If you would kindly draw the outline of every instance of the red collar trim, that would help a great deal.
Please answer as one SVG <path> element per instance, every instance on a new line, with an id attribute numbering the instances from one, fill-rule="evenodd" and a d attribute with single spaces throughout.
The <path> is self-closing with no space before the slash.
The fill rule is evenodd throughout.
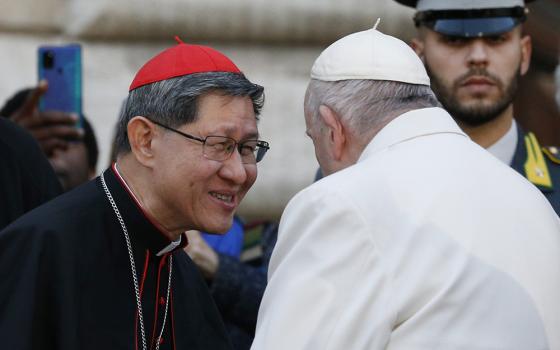
<path id="1" fill-rule="evenodd" d="M 170 234 L 157 220 L 146 211 L 144 209 L 140 202 L 126 182 L 118 170 L 116 162 L 111 165 L 112 170 L 121 184 L 129 195 L 144 217 L 157 229 L 162 236 L 170 242 L 170 245 L 174 244 L 178 241 L 169 241 L 168 237 L 165 233 Z M 177 244 L 177 248 L 186 246 L 188 243 L 186 234 L 182 233 L 179 239 L 182 244 Z M 165 251 L 167 247 L 166 247 L 161 251 Z"/>

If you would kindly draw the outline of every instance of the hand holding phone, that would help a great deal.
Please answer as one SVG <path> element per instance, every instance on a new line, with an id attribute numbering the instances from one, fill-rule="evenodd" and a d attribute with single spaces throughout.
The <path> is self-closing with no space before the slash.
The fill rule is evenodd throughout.
<path id="1" fill-rule="evenodd" d="M 78 116 L 71 113 L 52 111 L 40 112 L 38 108 L 40 97 L 48 91 L 48 85 L 46 81 L 40 81 L 37 87 L 29 90 L 26 100 L 23 105 L 9 116 L 12 121 L 28 130 L 37 141 L 45 154 L 49 156 L 58 148 L 63 149 L 67 149 L 69 140 L 75 140 L 80 139 L 83 135 L 83 130 L 75 127 L 78 120 Z"/>

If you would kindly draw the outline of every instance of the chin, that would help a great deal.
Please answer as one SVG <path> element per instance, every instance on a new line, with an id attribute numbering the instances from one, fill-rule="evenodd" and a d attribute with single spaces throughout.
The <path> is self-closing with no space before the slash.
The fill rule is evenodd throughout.
<path id="1" fill-rule="evenodd" d="M 226 220 L 224 219 L 218 220 L 206 225 L 204 225 L 204 228 L 200 230 L 209 233 L 218 234 L 222 235 L 228 232 L 232 226 L 233 222 L 233 217 L 230 217 L 230 218 Z"/>

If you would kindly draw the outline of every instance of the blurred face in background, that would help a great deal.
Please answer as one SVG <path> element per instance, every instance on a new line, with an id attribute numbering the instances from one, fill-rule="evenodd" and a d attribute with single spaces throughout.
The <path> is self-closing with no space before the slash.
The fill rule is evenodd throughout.
<path id="1" fill-rule="evenodd" d="M 57 176 L 62 185 L 65 192 L 70 190 L 90 180 L 95 174 L 95 170 L 89 168 L 87 150 L 85 144 L 82 142 L 71 142 L 66 150 L 59 149 L 55 149 L 53 153 L 49 158 L 50 163 L 54 169 Z"/>

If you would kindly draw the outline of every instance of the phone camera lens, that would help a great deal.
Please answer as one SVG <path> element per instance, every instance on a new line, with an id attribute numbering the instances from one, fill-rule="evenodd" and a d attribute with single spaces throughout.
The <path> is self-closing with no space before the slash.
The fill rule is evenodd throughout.
<path id="1" fill-rule="evenodd" d="M 43 66 L 45 69 L 49 69 L 53 67 L 54 65 L 54 53 L 51 51 L 46 51 L 43 55 Z"/>

